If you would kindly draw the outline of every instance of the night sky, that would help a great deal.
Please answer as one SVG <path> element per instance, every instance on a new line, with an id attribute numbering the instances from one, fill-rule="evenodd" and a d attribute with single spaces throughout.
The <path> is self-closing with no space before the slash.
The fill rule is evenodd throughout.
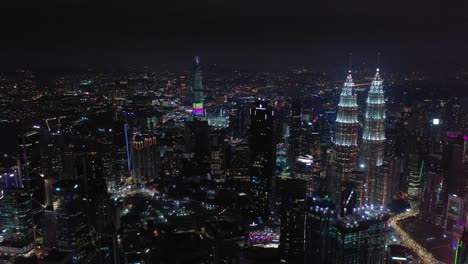
<path id="1" fill-rule="evenodd" d="M 464 1 L 379 0 L 369 1 L 342 0 L 226 1 L 221 0 L 197 1 L 176 0 L 166 1 L 97 1 L 61 0 L 21 1 L 2 1 L 0 10 L 1 34 L 0 66 L 8 68 L 22 66 L 41 68 L 59 68 L 81 65 L 143 65 L 188 68 L 191 55 L 200 54 L 205 62 L 216 64 L 233 65 L 255 69 L 265 69 L 294 64 L 304 64 L 326 69 L 341 66 L 347 63 L 347 53 L 352 52 L 356 61 L 371 60 L 378 51 L 383 54 L 383 61 L 389 69 L 442 70 L 455 69 L 468 66 L 468 3 Z"/>

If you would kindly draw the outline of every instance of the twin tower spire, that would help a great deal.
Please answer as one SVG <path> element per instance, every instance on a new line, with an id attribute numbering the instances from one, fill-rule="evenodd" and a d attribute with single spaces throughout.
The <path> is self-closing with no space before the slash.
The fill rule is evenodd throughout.
<path id="1" fill-rule="evenodd" d="M 382 165 L 384 156 L 385 130 L 385 106 L 383 86 L 378 67 L 376 73 L 369 90 L 367 100 L 367 107 L 364 122 L 362 144 L 362 154 L 361 158 L 360 169 L 364 171 L 364 175 L 356 173 L 358 158 L 358 129 L 359 127 L 357 97 L 354 88 L 354 83 L 351 72 L 349 71 L 341 92 L 337 112 L 337 116 L 335 127 L 334 147 L 337 178 L 336 198 L 340 201 L 340 197 L 346 197 L 352 191 L 356 196 L 356 202 L 360 204 L 365 204 L 376 203 L 381 200 L 378 196 L 376 189 L 375 182 L 377 167 Z"/>

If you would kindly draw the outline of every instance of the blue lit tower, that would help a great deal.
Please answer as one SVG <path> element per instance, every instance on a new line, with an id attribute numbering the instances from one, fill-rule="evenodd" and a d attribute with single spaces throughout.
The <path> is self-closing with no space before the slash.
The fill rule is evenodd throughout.
<path id="1" fill-rule="evenodd" d="M 358 124 L 358 108 L 351 71 L 349 71 L 346 81 L 343 86 L 337 111 L 337 117 L 335 127 L 334 147 L 335 157 L 335 163 L 337 175 L 336 184 L 336 199 L 338 200 L 342 197 L 347 197 L 350 196 L 342 191 L 347 188 L 349 192 L 353 193 L 347 186 L 352 176 L 352 172 L 355 170 L 357 157 Z"/>
<path id="2" fill-rule="evenodd" d="M 192 114 L 195 115 L 200 116 L 204 115 L 203 100 L 204 96 L 203 94 L 202 75 L 202 71 L 200 63 L 200 60 L 198 56 L 195 56 L 194 63 L 194 72 L 192 89 L 193 97 L 193 105 Z"/>
<path id="3" fill-rule="evenodd" d="M 376 189 L 377 175 L 377 167 L 382 165 L 384 157 L 385 131 L 385 105 L 383 85 L 379 73 L 379 69 L 377 69 L 376 74 L 370 88 L 368 95 L 363 134 L 363 154 L 361 167 L 363 167 L 365 172 L 365 181 L 366 185 L 365 192 L 366 203 L 374 203 L 378 200 L 381 201 L 382 199 L 378 199 L 375 189 Z"/>

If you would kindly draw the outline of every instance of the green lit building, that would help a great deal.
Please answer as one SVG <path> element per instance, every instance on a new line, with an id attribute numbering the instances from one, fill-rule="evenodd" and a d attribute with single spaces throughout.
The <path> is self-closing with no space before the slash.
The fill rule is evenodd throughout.
<path id="1" fill-rule="evenodd" d="M 468 253 L 467 249 L 468 241 L 468 231 L 465 229 L 462 234 L 459 238 L 458 240 L 456 253 L 455 258 L 455 264 L 468 264 Z"/>

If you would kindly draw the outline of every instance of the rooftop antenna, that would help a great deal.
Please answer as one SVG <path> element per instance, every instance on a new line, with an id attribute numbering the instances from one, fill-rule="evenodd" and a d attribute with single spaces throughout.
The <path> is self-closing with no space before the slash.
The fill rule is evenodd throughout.
<path id="1" fill-rule="evenodd" d="M 378 53 L 377 54 L 377 68 L 380 68 L 380 54 L 381 56 L 380 52 Z"/>
<path id="2" fill-rule="evenodd" d="M 352 64 L 352 53 L 349 53 L 349 72 L 351 72 Z"/>

